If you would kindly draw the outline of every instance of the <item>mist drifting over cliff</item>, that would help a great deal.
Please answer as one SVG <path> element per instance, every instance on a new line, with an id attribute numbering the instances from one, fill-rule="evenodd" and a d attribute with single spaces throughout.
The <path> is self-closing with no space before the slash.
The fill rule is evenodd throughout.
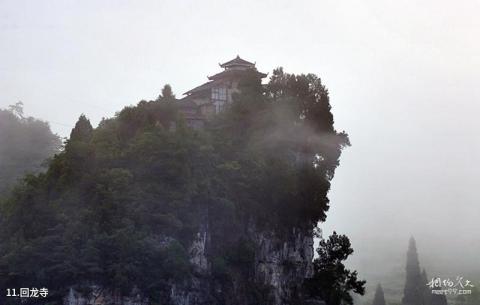
<path id="1" fill-rule="evenodd" d="M 85 113 L 95 126 L 104 117 L 111 117 L 118 110 L 139 100 L 156 98 L 163 84 L 171 83 L 177 96 L 216 72 L 216 63 L 237 54 L 255 59 L 260 70 L 270 71 L 280 63 L 289 71 L 298 72 L 311 71 L 317 73 L 329 89 L 336 130 L 348 130 L 352 146 L 344 151 L 329 194 L 332 206 L 322 227 L 326 235 L 334 230 L 350 236 L 355 252 L 349 262 L 363 274 L 374 277 L 393 271 L 402 273 L 408 239 L 412 234 L 416 237 L 421 263 L 432 272 L 468 276 L 478 281 L 480 246 L 478 227 L 480 194 L 477 189 L 480 173 L 479 102 L 480 56 L 479 1 L 427 1 L 415 2 L 349 0 L 345 1 L 244 1 L 240 3 L 195 1 L 143 1 L 134 4 L 123 0 L 113 7 L 107 2 L 87 1 L 52 1 L 48 4 L 20 1 L 1 1 L 0 39 L 7 47 L 1 49 L 0 68 L 1 109 L 21 99 L 28 114 L 49 121 L 53 130 L 67 137 L 80 113 Z"/>

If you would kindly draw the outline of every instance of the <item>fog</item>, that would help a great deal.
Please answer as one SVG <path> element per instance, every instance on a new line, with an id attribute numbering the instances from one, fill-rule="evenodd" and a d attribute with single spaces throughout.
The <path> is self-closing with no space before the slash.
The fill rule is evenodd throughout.
<path id="1" fill-rule="evenodd" d="M 445 273 L 451 276 L 480 272 L 479 195 L 480 167 L 479 105 L 480 97 L 480 1 L 449 1 L 339 1 L 323 1 L 137 1 L 0 1 L 0 109 L 22 100 L 26 114 L 48 120 L 53 130 L 66 137 L 79 115 L 84 112 L 94 123 L 139 100 L 157 98 L 163 85 L 169 82 L 177 96 L 206 81 L 206 76 L 220 71 L 217 63 L 229 60 L 238 54 L 247 60 L 256 61 L 259 71 L 268 72 L 280 65 L 289 73 L 313 72 L 320 76 L 329 90 L 337 129 L 349 133 L 352 145 L 344 151 L 330 191 L 331 206 L 326 223 L 320 225 L 327 236 L 332 230 L 349 235 L 356 252 L 348 263 L 366 277 L 402 269 L 409 236 L 416 236 L 421 263 L 432 273 Z"/>

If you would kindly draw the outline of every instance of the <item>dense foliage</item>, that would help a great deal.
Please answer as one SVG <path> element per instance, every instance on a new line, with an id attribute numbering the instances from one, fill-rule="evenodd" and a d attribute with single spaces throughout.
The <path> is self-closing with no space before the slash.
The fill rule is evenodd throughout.
<path id="1" fill-rule="evenodd" d="M 420 267 L 418 256 L 417 252 L 415 239 L 412 236 L 409 241 L 409 245 L 407 253 L 406 274 L 406 278 L 404 290 L 404 295 L 402 299 L 402 304 L 411 305 L 420 305 L 424 304 L 424 292 L 426 285 L 426 276 L 422 281 L 422 273 Z"/>
<path id="2" fill-rule="evenodd" d="M 402 305 L 448 305 L 447 300 L 445 295 L 432 293 L 432 290 L 438 289 L 440 288 L 430 288 L 427 284 L 429 281 L 425 269 L 420 272 L 420 266 L 415 239 L 412 236 L 409 241 L 409 244 L 407 252 L 406 273 L 406 278 L 404 290 L 404 294 L 402 300 Z"/>
<path id="3" fill-rule="evenodd" d="M 47 158 L 52 157 L 54 153 L 58 151 L 61 143 L 59 138 L 51 132 L 48 123 L 29 117 L 25 117 L 23 111 L 23 104 L 20 102 L 6 109 L 0 109 L 0 194 L 4 192 L 8 189 L 19 179 L 27 173 L 34 173 L 39 171 Z"/>
<path id="4" fill-rule="evenodd" d="M 347 236 L 343 235 L 339 235 L 334 232 L 327 240 L 322 239 L 317 250 L 318 256 L 314 261 L 314 276 L 306 281 L 305 285 L 308 292 L 311 297 L 318 298 L 325 301 L 330 305 L 353 304 L 353 300 L 350 294 L 351 292 L 363 295 L 365 291 L 365 281 L 358 279 L 357 272 L 348 270 L 343 263 L 353 252 L 350 242 Z"/>
<path id="5" fill-rule="evenodd" d="M 268 86 L 263 86 L 255 75 L 246 76 L 232 105 L 223 113 L 214 118 L 202 131 L 188 128 L 178 109 L 170 87 L 166 87 L 156 101 L 140 101 L 137 106 L 126 107 L 113 118 L 104 120 L 94 129 L 86 117 L 80 117 L 63 151 L 53 158 L 46 173 L 27 177 L 1 205 L 1 231 L 0 276 L 3 286 L 50 287 L 52 301 L 59 300 L 69 286 L 96 284 L 128 294 L 135 286 L 156 301 L 168 299 L 168 284 L 181 280 L 193 272 L 188 259 L 188 246 L 203 224 L 208 223 L 212 241 L 208 254 L 212 263 L 212 277 L 224 283 L 240 272 L 249 276 L 254 255 L 251 242 L 243 237 L 249 224 L 287 231 L 294 227 L 310 230 L 324 218 L 329 205 L 327 194 L 342 148 L 349 144 L 347 135 L 334 130 L 327 89 L 315 75 L 290 75 L 279 69 L 274 71 Z"/>

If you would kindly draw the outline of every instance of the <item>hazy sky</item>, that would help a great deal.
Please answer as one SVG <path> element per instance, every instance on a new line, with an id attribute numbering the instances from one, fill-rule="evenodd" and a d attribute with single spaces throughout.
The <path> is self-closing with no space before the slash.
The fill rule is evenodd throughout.
<path id="1" fill-rule="evenodd" d="M 65 137 L 80 114 L 84 113 L 96 124 L 103 117 L 109 117 L 126 105 L 157 97 L 163 85 L 169 82 L 177 95 L 205 81 L 207 76 L 219 71 L 218 63 L 229 60 L 238 54 L 247 60 L 256 61 L 258 69 L 266 73 L 281 65 L 289 72 L 310 72 L 318 74 L 329 89 L 337 129 L 349 132 L 353 146 L 344 152 L 330 195 L 332 206 L 324 227 L 329 234 L 333 229 L 350 236 L 356 252 L 351 262 L 362 272 L 372 272 L 372 261 L 384 260 L 387 264 L 374 270 L 381 272 L 390 270 L 392 258 L 404 257 L 409 235 L 416 235 L 421 260 L 430 260 L 433 268 L 450 265 L 454 272 L 464 265 L 479 268 L 480 244 L 479 222 L 480 216 L 480 128 L 480 2 L 471 0 L 457 1 L 339 0 L 294 1 L 11 1 L 0 0 L 0 109 L 21 100 L 27 114 L 50 121 L 54 131 Z"/>

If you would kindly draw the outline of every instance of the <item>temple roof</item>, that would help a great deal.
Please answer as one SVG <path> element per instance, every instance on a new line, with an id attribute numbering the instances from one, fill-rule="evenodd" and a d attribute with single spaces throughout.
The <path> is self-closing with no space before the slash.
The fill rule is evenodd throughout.
<path id="1" fill-rule="evenodd" d="M 232 60 L 226 62 L 222 64 L 218 64 L 223 68 L 228 68 L 232 66 L 242 66 L 251 67 L 255 67 L 255 63 L 252 63 L 241 58 L 237 55 L 237 57 Z"/>
<path id="2" fill-rule="evenodd" d="M 190 95 L 190 94 L 206 90 L 215 87 L 213 86 L 219 82 L 217 82 L 212 80 L 208 82 L 207 82 L 192 89 L 184 93 L 184 95 Z"/>
<path id="3" fill-rule="evenodd" d="M 199 94 L 216 86 L 230 80 L 237 79 L 243 76 L 246 71 L 254 70 L 261 79 L 267 76 L 267 74 L 259 72 L 255 69 L 255 64 L 247 61 L 241 58 L 237 54 L 237 57 L 227 62 L 219 65 L 225 69 L 225 70 L 212 76 L 208 76 L 209 81 L 190 90 L 184 93 L 184 95 Z"/>
<path id="4" fill-rule="evenodd" d="M 243 75 L 247 69 L 243 70 L 236 70 L 230 69 L 232 70 L 225 70 L 214 75 L 208 77 L 209 80 L 215 80 L 223 78 L 236 77 Z M 253 66 L 251 69 L 254 69 L 258 74 L 261 78 L 263 78 L 267 76 L 267 74 L 256 71 L 256 68 L 255 70 Z"/>

